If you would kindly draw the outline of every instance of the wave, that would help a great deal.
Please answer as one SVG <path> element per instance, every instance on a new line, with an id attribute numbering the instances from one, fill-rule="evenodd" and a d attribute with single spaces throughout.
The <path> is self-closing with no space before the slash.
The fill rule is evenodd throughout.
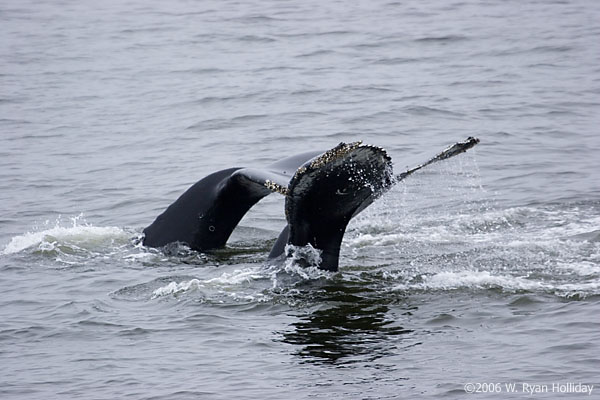
<path id="1" fill-rule="evenodd" d="M 189 279 L 166 279 L 170 282 L 152 290 L 151 299 L 155 299 L 163 297 L 177 297 L 189 293 L 200 292 L 200 296 L 208 300 L 216 300 L 225 297 L 235 300 L 254 301 L 270 301 L 281 295 L 285 296 L 294 292 L 297 287 L 305 285 L 311 282 L 328 281 L 334 279 L 337 274 L 321 270 L 314 266 L 308 267 L 301 263 L 295 258 L 288 258 L 282 263 L 275 265 L 263 264 L 263 265 L 241 268 L 221 272 L 212 277 L 200 278 L 196 277 Z M 148 288 L 153 288 L 154 284 L 147 284 Z M 166 278 L 161 278 L 159 282 L 164 282 Z"/>
<path id="2" fill-rule="evenodd" d="M 116 227 L 101 227 L 93 226 L 81 221 L 81 217 L 71 218 L 72 226 L 61 226 L 62 223 L 60 219 L 55 222 L 55 226 L 47 229 L 27 233 L 13 237 L 0 254 L 7 255 L 18 253 L 27 250 L 46 252 L 62 249 L 64 251 L 90 250 L 102 248 L 109 245 L 129 243 L 133 234 L 122 228 Z"/>
<path id="3" fill-rule="evenodd" d="M 513 276 L 505 274 L 494 274 L 488 271 L 461 271 L 457 272 L 441 272 L 427 276 L 420 276 L 417 282 L 400 283 L 392 288 L 392 290 L 405 292 L 410 291 L 444 291 L 464 289 L 498 289 L 504 292 L 539 292 L 553 294 L 562 297 L 586 297 L 590 295 L 600 295 L 600 281 L 596 280 L 572 283 L 564 282 L 548 282 L 524 276 Z"/>
<path id="4" fill-rule="evenodd" d="M 161 276 L 149 283 L 134 285 L 135 299 L 144 300 L 186 296 L 190 294 L 205 301 L 297 302 L 306 300 L 324 284 L 359 286 L 359 292 L 394 293 L 414 293 L 465 290 L 499 290 L 503 292 L 528 292 L 550 294 L 562 297 L 581 297 L 600 295 L 600 245 L 597 227 L 600 223 L 598 203 L 558 204 L 499 209 L 485 199 L 487 195 L 477 183 L 478 177 L 472 174 L 473 166 L 466 161 L 463 172 L 457 173 L 456 164 L 448 170 L 435 169 L 410 182 L 400 183 L 351 222 L 342 245 L 341 268 L 337 274 L 315 268 L 320 256 L 316 249 L 288 246 L 286 259 L 266 261 L 265 237 L 247 236 L 242 229 L 239 234 L 245 244 L 243 249 L 234 242 L 229 249 L 211 254 L 198 253 L 182 246 L 164 251 L 145 248 L 133 240 L 139 232 L 118 227 L 91 226 L 78 216 L 65 223 L 59 219 L 54 225 L 13 237 L 0 254 L 30 256 L 34 265 L 42 258 L 58 265 L 72 264 L 94 266 L 94 260 L 103 260 L 102 265 L 150 267 Z M 128 298 L 129 288 L 118 291 L 118 296 Z M 185 276 L 172 276 L 173 268 Z"/>

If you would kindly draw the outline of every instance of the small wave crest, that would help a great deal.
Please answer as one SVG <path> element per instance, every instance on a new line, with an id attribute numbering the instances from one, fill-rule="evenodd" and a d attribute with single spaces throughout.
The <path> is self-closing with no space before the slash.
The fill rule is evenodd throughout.
<path id="1" fill-rule="evenodd" d="M 170 295 L 176 295 L 180 293 L 189 291 L 197 289 L 203 286 L 200 280 L 196 279 L 192 279 L 192 280 L 180 282 L 178 283 L 173 281 L 168 284 L 157 289 L 153 291 L 152 295 L 152 299 L 153 299 Z"/>
<path id="2" fill-rule="evenodd" d="M 70 219 L 72 226 L 63 226 L 62 219 L 55 220 L 55 226 L 41 230 L 27 233 L 13 237 L 1 252 L 2 255 L 8 255 L 18 253 L 30 249 L 43 253 L 60 252 L 69 254 L 84 251 L 89 251 L 110 245 L 129 243 L 132 233 L 118 227 L 97 227 L 86 223 L 81 215 Z"/>
<path id="3" fill-rule="evenodd" d="M 453 272 L 447 271 L 437 273 L 430 275 L 421 275 L 417 277 L 411 282 L 402 283 L 395 286 L 393 290 L 409 291 L 410 290 L 451 290 L 463 288 L 483 289 L 492 288 L 498 288 L 511 291 L 522 290 L 536 290 L 550 287 L 540 282 L 529 280 L 523 277 L 514 277 L 507 275 L 494 275 L 488 271 L 463 271 Z"/>
<path id="4" fill-rule="evenodd" d="M 206 271 L 209 276 L 205 278 L 196 278 L 181 280 L 174 280 L 153 290 L 151 299 L 171 296 L 175 297 L 201 290 L 202 297 L 210 301 L 219 301 L 225 297 L 236 300 L 263 302 L 271 300 L 277 296 L 284 295 L 301 285 L 333 278 L 336 274 L 318 268 L 316 264 L 307 266 L 307 262 L 317 262 L 320 253 L 315 249 L 307 246 L 303 247 L 292 246 L 289 250 L 295 254 L 290 257 L 286 258 L 284 262 L 273 264 L 266 264 L 224 271 L 217 268 L 210 272 Z"/>
<path id="5" fill-rule="evenodd" d="M 513 276 L 505 274 L 495 274 L 488 271 L 448 271 L 427 275 L 420 275 L 411 281 L 398 284 L 391 289 L 395 291 L 444 291 L 464 289 L 498 289 L 504 292 L 518 292 L 523 291 L 548 293 L 563 297 L 578 297 L 582 298 L 592 295 L 600 295 L 600 281 L 594 280 L 587 282 L 567 282 L 545 281 L 525 276 Z"/>

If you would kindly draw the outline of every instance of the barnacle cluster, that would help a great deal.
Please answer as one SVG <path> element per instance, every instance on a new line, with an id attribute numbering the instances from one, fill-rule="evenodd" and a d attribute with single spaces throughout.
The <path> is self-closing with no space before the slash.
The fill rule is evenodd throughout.
<path id="1" fill-rule="evenodd" d="M 279 193 L 285 196 L 288 194 L 288 188 L 283 186 L 282 185 L 277 183 L 270 180 L 266 180 L 264 184 L 267 188 L 273 192 Z"/>
<path id="2" fill-rule="evenodd" d="M 310 163 L 309 168 L 313 169 L 317 169 L 333 161 L 343 157 L 357 148 L 362 145 L 362 141 L 357 141 L 350 143 L 341 143 L 332 149 L 329 150 L 324 153 L 316 158 Z M 295 173 L 300 174 L 304 171 L 299 170 Z"/>
<path id="3" fill-rule="evenodd" d="M 325 152 L 314 159 L 307 165 L 299 167 L 296 171 L 291 181 L 294 181 L 298 179 L 308 171 L 312 171 L 317 170 L 335 161 L 343 158 L 355 150 L 360 147 L 367 147 L 379 150 L 384 158 L 391 162 L 391 159 L 385 150 L 381 147 L 369 145 L 363 145 L 362 141 L 355 141 L 357 142 L 346 143 L 342 142 L 335 147 Z M 289 188 L 270 180 L 266 180 L 264 184 L 270 191 L 279 193 L 285 196 L 289 193 Z M 361 170 L 356 172 L 361 172 Z"/>

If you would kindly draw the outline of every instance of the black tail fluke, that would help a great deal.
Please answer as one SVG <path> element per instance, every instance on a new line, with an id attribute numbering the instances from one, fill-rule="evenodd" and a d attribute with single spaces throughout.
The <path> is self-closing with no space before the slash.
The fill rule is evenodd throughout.
<path id="1" fill-rule="evenodd" d="M 258 185 L 246 179 L 241 175 L 236 173 L 241 168 L 232 168 L 213 173 L 198 182 L 190 188 L 161 214 L 156 219 L 151 225 L 144 229 L 144 235 L 143 244 L 151 247 L 162 247 L 168 244 L 178 242 L 186 245 L 195 250 L 204 251 L 224 246 L 233 230 L 246 212 L 263 197 L 271 193 L 266 187 Z"/>
<path id="2" fill-rule="evenodd" d="M 320 268 L 331 271 L 337 271 L 341 244 L 348 222 L 394 184 L 429 164 L 452 157 L 469 149 L 479 142 L 475 137 L 449 147 L 427 162 L 394 177 L 391 159 L 383 149 L 357 142 L 347 144 L 342 143 L 327 152 L 309 152 L 286 158 L 263 169 L 232 168 L 216 172 L 204 178 L 191 187 L 149 226 L 144 231 L 143 245 L 154 247 L 161 247 L 178 242 L 200 251 L 210 250 L 224 246 L 235 227 L 250 208 L 264 197 L 273 192 L 285 195 L 285 213 L 288 224 L 281 233 L 270 253 L 269 258 L 276 258 L 283 254 L 287 245 L 298 246 L 311 246 L 319 251 L 321 256 Z"/>
<path id="3" fill-rule="evenodd" d="M 352 217 L 373 202 L 376 197 L 392 184 L 392 170 L 391 159 L 382 148 L 355 143 L 341 144 L 300 167 L 290 182 L 286 199 L 285 208 L 289 231 L 287 244 L 298 246 L 310 245 L 321 252 L 321 269 L 337 271 L 340 246 L 348 223 Z"/>
<path id="4" fill-rule="evenodd" d="M 286 158 L 262 169 L 240 168 L 231 168 L 216 172 L 202 179 L 192 186 L 162 213 L 151 225 L 144 229 L 143 245 L 151 247 L 162 247 L 172 243 L 181 243 L 195 250 L 204 251 L 223 247 L 239 222 L 249 209 L 264 197 L 274 192 L 285 194 L 287 190 L 287 184 L 299 166 L 322 152 L 309 152 Z"/>

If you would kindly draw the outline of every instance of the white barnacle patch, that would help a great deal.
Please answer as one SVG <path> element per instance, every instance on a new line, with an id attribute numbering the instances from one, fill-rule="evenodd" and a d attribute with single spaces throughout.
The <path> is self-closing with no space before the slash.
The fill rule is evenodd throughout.
<path id="1" fill-rule="evenodd" d="M 273 192 L 279 193 L 285 196 L 286 196 L 288 192 L 288 188 L 281 185 L 270 180 L 266 180 L 264 184 L 265 188 L 266 187 Z"/>
<path id="2" fill-rule="evenodd" d="M 362 145 L 362 141 L 358 141 L 347 144 L 343 142 L 312 160 L 308 166 L 301 166 L 296 171 L 293 179 L 296 179 L 308 172 L 316 170 L 344 157 Z"/>
<path id="3" fill-rule="evenodd" d="M 334 148 L 324 153 L 311 162 L 310 167 L 312 169 L 317 169 L 338 159 L 342 158 L 354 150 L 362 145 L 362 141 L 358 141 L 350 143 L 347 144 L 342 142 Z"/>
<path id="4" fill-rule="evenodd" d="M 377 146 L 365 145 L 360 141 L 349 143 L 342 143 L 318 156 L 297 170 L 290 182 L 290 188 L 285 193 L 304 193 L 313 183 L 312 177 L 318 175 L 329 178 L 330 173 L 340 174 L 342 170 L 348 184 L 355 189 L 360 186 L 370 189 L 371 193 L 375 193 L 388 186 L 391 174 L 391 159 L 385 150 Z M 349 194 L 353 189 L 349 188 L 335 191 L 336 195 L 341 196 Z M 381 184 L 378 180 L 381 175 Z"/>

